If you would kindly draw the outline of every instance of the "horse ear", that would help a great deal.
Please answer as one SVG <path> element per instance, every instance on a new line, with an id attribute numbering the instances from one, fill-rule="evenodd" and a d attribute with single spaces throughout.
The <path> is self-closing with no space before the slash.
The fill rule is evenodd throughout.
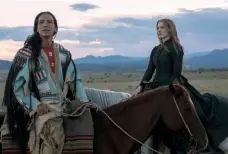
<path id="1" fill-rule="evenodd" d="M 172 84 L 170 84 L 169 87 L 170 92 L 173 94 L 175 94 L 176 91 L 174 85 Z"/>

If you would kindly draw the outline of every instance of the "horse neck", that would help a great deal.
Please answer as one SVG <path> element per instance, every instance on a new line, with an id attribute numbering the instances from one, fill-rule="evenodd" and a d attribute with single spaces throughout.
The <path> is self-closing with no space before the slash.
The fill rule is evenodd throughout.
<path id="1" fill-rule="evenodd" d="M 161 115 L 162 109 L 165 102 L 164 98 L 164 93 L 156 91 L 152 91 L 150 92 L 146 92 L 134 98 L 131 98 L 123 102 L 114 105 L 105 109 L 105 112 L 112 118 L 114 122 L 118 125 L 130 135 L 142 142 L 146 141 L 147 138 L 151 135 L 152 131 L 159 119 Z M 112 151 L 122 154 L 128 153 L 132 153 L 137 150 L 140 146 L 133 140 L 128 136 L 121 131 L 111 123 L 109 123 L 103 119 L 102 124 L 106 134 L 102 134 L 103 138 L 100 138 L 100 142 L 103 144 L 109 144 L 111 143 L 104 143 L 103 140 L 113 140 L 113 147 Z M 103 139 L 107 137 L 110 139 Z M 108 148 L 111 145 L 107 145 Z"/>

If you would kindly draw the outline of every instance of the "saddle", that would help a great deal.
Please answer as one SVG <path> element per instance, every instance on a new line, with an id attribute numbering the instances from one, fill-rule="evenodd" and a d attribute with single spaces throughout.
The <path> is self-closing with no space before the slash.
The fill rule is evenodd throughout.
<path id="1" fill-rule="evenodd" d="M 70 101 L 65 104 L 63 112 L 63 125 L 64 129 L 65 137 L 65 142 L 62 150 L 62 154 L 75 153 L 93 153 L 94 149 L 93 148 L 94 135 L 94 131 L 92 115 L 91 116 L 90 108 L 79 108 L 83 103 L 79 99 L 75 99 L 77 100 Z M 2 131 L 1 133 L 2 147 L 2 153 L 12 153 L 12 151 L 16 154 L 21 154 L 20 147 L 19 147 L 17 142 L 13 141 L 12 138 L 10 134 Z M 77 109 L 79 110 L 74 114 L 74 113 Z M 73 116 L 67 116 L 69 115 L 67 114 L 71 115 Z M 29 149 L 27 149 L 28 151 L 29 153 Z M 67 115 L 64 114 L 65 112 Z"/>
<path id="2" fill-rule="evenodd" d="M 161 84 L 156 81 L 149 82 L 145 81 L 144 81 L 142 83 L 142 92 L 148 91 L 154 89 L 158 88 Z"/>
<path id="3" fill-rule="evenodd" d="M 63 121 L 65 136 L 66 136 L 65 143 L 63 150 L 63 154 L 71 152 L 80 153 L 86 152 L 93 153 L 93 147 L 94 133 L 93 120 L 90 108 L 87 106 L 90 104 L 81 101 L 77 98 L 74 100 L 70 101 L 65 104 L 65 107 L 63 111 Z"/>
<path id="4" fill-rule="evenodd" d="M 157 81 L 152 81 L 146 82 L 148 81 L 143 81 L 142 84 L 143 90 L 141 91 L 147 91 L 158 88 L 159 87 L 163 85 Z M 180 84 L 180 81 L 178 79 L 174 79 L 172 83 L 173 84 Z"/>

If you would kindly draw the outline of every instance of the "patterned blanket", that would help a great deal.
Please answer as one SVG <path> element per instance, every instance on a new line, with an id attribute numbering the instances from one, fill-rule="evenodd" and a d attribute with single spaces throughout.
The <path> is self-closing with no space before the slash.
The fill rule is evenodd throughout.
<path id="1" fill-rule="evenodd" d="M 63 149 L 62 154 L 93 154 L 93 141 L 94 137 L 92 116 L 89 108 L 84 108 L 84 113 L 77 117 L 69 117 L 63 116 L 65 136 L 65 143 Z M 18 144 L 12 141 L 12 139 L 6 131 L 5 132 L 2 136 L 2 154 L 21 154 Z M 72 101 L 73 106 L 72 111 L 81 104 L 75 103 L 77 104 L 76 106 L 73 102 L 75 101 Z M 83 109 L 79 109 L 75 114 L 76 114 L 80 113 Z M 72 113 L 70 112 L 68 111 L 68 113 Z M 28 152 L 29 154 L 29 149 Z"/>

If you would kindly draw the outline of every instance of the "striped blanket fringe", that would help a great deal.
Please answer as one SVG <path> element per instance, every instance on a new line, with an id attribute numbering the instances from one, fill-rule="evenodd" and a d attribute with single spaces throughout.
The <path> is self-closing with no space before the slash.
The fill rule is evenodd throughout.
<path id="1" fill-rule="evenodd" d="M 66 136 L 65 144 L 63 150 L 62 154 L 93 154 L 93 136 Z"/>
<path id="2" fill-rule="evenodd" d="M 16 142 L 13 141 L 10 135 L 4 135 L 4 137 L 3 135 L 1 139 L 2 141 L 2 154 L 21 154 L 19 146 Z M 29 148 L 27 148 L 27 150 L 28 154 L 30 154 L 29 152 Z"/>
<path id="3" fill-rule="evenodd" d="M 93 154 L 93 150 L 94 132 L 92 116 L 89 108 L 86 108 L 83 113 L 78 117 L 69 117 L 65 116 L 63 117 L 63 121 L 65 137 L 65 141 L 64 146 L 62 152 L 62 154 Z M 2 127 L 1 133 L 2 147 L 2 154 L 21 154 L 21 152 L 18 144 L 12 140 L 11 135 L 10 137 L 9 132 L 6 128 L 8 127 Z M 30 154 L 29 149 L 28 147 L 28 154 Z M 4 130 L 3 132 L 3 128 L 5 128 Z"/>
<path id="4" fill-rule="evenodd" d="M 65 143 L 62 154 L 93 154 L 93 136 L 66 136 L 65 141 Z M 16 145 L 16 142 L 13 142 L 11 137 L 8 135 L 6 135 L 2 137 L 2 154 L 21 154 L 20 149 L 17 143 Z M 28 147 L 27 152 L 29 154 L 31 154 Z"/>

